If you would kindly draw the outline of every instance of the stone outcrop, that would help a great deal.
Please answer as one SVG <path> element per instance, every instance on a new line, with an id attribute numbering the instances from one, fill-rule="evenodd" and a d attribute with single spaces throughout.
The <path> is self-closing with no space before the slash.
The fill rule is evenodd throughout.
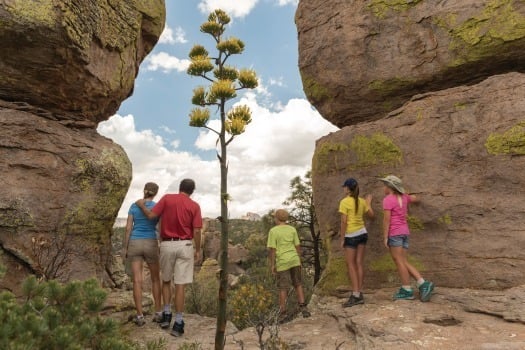
<path id="1" fill-rule="evenodd" d="M 339 238 L 338 200 L 343 197 L 342 184 L 346 177 L 355 176 L 360 184 L 361 193 L 371 193 L 374 197 L 372 206 L 378 216 L 367 224 L 370 234 L 366 262 L 367 272 L 366 283 L 376 287 L 398 282 L 397 274 L 388 252 L 382 244 L 382 211 L 383 185 L 378 179 L 386 174 L 397 174 L 405 181 L 407 189 L 422 200 L 421 204 L 411 206 L 409 217 L 412 233 L 410 257 L 416 266 L 440 285 L 453 287 L 506 288 L 525 283 L 524 216 L 522 203 L 525 161 L 525 75 L 518 72 L 492 77 L 477 85 L 459 87 L 416 96 L 406 105 L 390 114 L 387 118 L 346 128 L 320 139 L 317 143 L 313 161 L 313 181 L 316 209 L 320 226 L 331 245 L 331 258 L 318 288 L 330 291 L 347 280 Z"/>
<path id="2" fill-rule="evenodd" d="M 308 350 L 329 349 L 352 350 L 357 349 L 378 350 L 391 349 L 469 349 L 519 350 L 525 348 L 525 334 L 522 330 L 525 323 L 525 288 L 521 286 L 504 292 L 441 288 L 437 289 L 431 303 L 423 303 L 416 301 L 390 301 L 392 290 L 375 290 L 365 291 L 366 304 L 345 309 L 341 307 L 343 300 L 336 297 L 314 297 L 309 307 L 313 315 L 309 318 L 299 317 L 274 329 L 281 341 L 291 349 L 303 349 Z M 204 349 L 214 348 L 215 319 L 185 314 L 186 332 L 184 336 L 176 338 L 169 335 L 169 331 L 161 330 L 156 323 L 149 322 L 143 327 L 138 329 L 131 321 L 125 327 L 132 338 L 142 344 L 162 338 L 166 341 L 169 349 L 175 349 L 185 344 L 198 344 Z M 225 349 L 234 350 L 242 348 L 248 350 L 260 350 L 256 330 L 250 327 L 239 332 L 231 323 L 227 324 Z M 132 301 L 128 298 L 110 298 L 128 300 L 128 309 L 121 303 L 112 307 L 116 310 L 127 310 L 121 317 L 124 322 L 128 315 L 133 315 Z M 269 337 L 269 331 L 267 327 L 262 335 L 265 342 Z M 505 318 L 506 313 L 512 313 L 512 319 Z"/>
<path id="3" fill-rule="evenodd" d="M 0 0 L 0 136 L 0 170 L 3 176 L 0 191 L 0 262 L 8 266 L 7 276 L 1 284 L 20 288 L 19 282 L 27 273 L 64 280 L 96 276 L 108 285 L 115 285 L 108 273 L 112 225 L 131 181 L 131 164 L 122 148 L 96 132 L 97 123 L 109 118 L 132 92 L 139 65 L 156 42 L 164 26 L 165 12 L 163 0 L 132 1 L 97 0 L 93 1 L 69 0 L 65 1 L 49 0 L 34 2 Z"/>
<path id="4" fill-rule="evenodd" d="M 296 18 L 299 38 L 299 64 L 305 92 L 308 98 L 325 118 L 340 127 L 381 118 L 407 101 L 415 94 L 440 90 L 464 84 L 474 84 L 491 75 L 525 70 L 525 62 L 522 58 L 525 54 L 525 2 L 516 0 L 462 0 L 440 1 L 426 0 L 404 1 L 380 0 L 357 1 L 335 0 L 307 0 L 299 2 Z"/>
<path id="5" fill-rule="evenodd" d="M 330 250 L 327 266 L 317 287 L 318 294 L 331 294 L 341 285 L 348 283 L 343 255 L 340 247 L 338 202 L 344 195 L 341 186 L 346 177 L 358 178 L 362 195 L 369 192 L 375 197 L 372 205 L 377 214 L 376 220 L 367 223 L 370 235 L 366 259 L 366 284 L 375 287 L 399 284 L 397 273 L 387 250 L 382 245 L 382 211 L 383 185 L 377 179 L 388 174 L 395 174 L 404 180 L 409 191 L 418 195 L 423 203 L 412 206 L 408 217 L 412 233 L 410 259 L 425 275 L 441 286 L 504 289 L 525 283 L 525 254 L 523 250 L 525 236 L 522 198 L 525 160 L 525 77 L 523 73 L 525 50 L 525 3 L 513 0 L 391 1 L 328 1 L 304 0 L 299 3 L 296 18 L 299 35 L 299 63 L 306 95 L 324 117 L 343 128 L 318 140 L 312 164 L 312 176 L 315 205 L 321 231 Z"/>
<path id="6" fill-rule="evenodd" d="M 105 120 L 117 111 L 121 102 L 131 94 L 140 62 L 154 46 L 164 26 L 164 0 L 130 1 L 97 0 L 93 1 L 73 0 L 16 1 L 10 0 L 0 0 L 0 43 L 2 48 L 0 63 L 0 99 L 15 102 L 24 102 L 51 112 L 58 118 L 88 123 L 94 128 L 98 122 Z"/>

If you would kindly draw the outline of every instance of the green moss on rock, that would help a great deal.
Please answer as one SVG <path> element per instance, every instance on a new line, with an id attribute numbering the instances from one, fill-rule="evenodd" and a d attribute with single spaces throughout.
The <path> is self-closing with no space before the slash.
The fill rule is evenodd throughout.
<path id="1" fill-rule="evenodd" d="M 344 143 L 339 143 L 325 142 L 316 147 L 312 161 L 312 168 L 314 173 L 326 173 L 330 171 L 330 169 L 340 169 L 339 162 L 346 156 L 342 153 L 348 152 L 349 148 L 349 145 Z"/>
<path id="2" fill-rule="evenodd" d="M 501 134 L 499 133 L 490 134 L 485 143 L 486 148 L 488 153 L 494 155 L 504 154 L 517 155 L 525 155 L 525 121 L 520 123 Z"/>
<path id="3" fill-rule="evenodd" d="M 415 82 L 412 80 L 399 78 L 395 78 L 391 78 L 386 80 L 374 80 L 368 83 L 368 88 L 383 97 L 391 96 L 396 94 L 399 90 L 405 90 L 409 87 L 413 86 Z"/>
<path id="4" fill-rule="evenodd" d="M 367 7 L 371 10 L 376 17 L 380 18 L 384 18 L 389 10 L 398 11 L 405 11 L 418 4 L 421 0 L 371 0 Z"/>
<path id="5" fill-rule="evenodd" d="M 384 164 L 395 165 L 401 163 L 403 158 L 401 149 L 394 143 L 392 139 L 381 133 L 376 133 L 370 136 L 357 135 L 352 141 L 350 145 L 350 150 L 355 153 L 357 157 L 357 161 L 355 165 L 356 168 L 361 168 L 375 165 Z"/>
<path id="6" fill-rule="evenodd" d="M 418 218 L 415 216 L 411 215 L 407 215 L 407 222 L 411 231 L 420 231 L 424 230 L 424 225 L 422 221 Z"/>
<path id="7" fill-rule="evenodd" d="M 55 25 L 56 15 L 53 1 L 49 0 L 45 1 L 12 0 L 11 0 L 4 5 L 6 10 L 14 16 L 18 21 L 30 24 L 42 25 L 48 27 L 54 27 Z"/>
<path id="8" fill-rule="evenodd" d="M 333 294 L 337 287 L 344 285 L 348 285 L 349 283 L 347 270 L 345 258 L 341 256 L 337 257 L 330 257 L 320 279 L 316 285 L 316 294 L 321 295 L 329 295 Z"/>
<path id="9" fill-rule="evenodd" d="M 446 214 L 439 218 L 438 217 L 438 222 L 442 224 L 448 225 L 452 224 L 452 220 L 449 214 Z"/>
<path id="10" fill-rule="evenodd" d="M 316 80 L 310 77 L 301 75 L 303 87 L 305 94 L 313 101 L 317 102 L 332 98 L 331 97 L 330 90 L 322 85 Z"/>
<path id="11" fill-rule="evenodd" d="M 504 44 L 506 43 L 525 38 L 525 17 L 513 8 L 514 0 L 493 0 L 488 2 L 485 6 L 478 14 L 459 23 L 457 14 L 450 14 L 445 17 L 435 19 L 435 23 L 448 32 L 451 37 L 450 46 L 450 51 L 456 53 L 456 58 L 451 64 L 451 66 L 457 66 L 469 62 L 474 62 L 484 58 L 493 56 L 499 51 L 503 50 Z"/>

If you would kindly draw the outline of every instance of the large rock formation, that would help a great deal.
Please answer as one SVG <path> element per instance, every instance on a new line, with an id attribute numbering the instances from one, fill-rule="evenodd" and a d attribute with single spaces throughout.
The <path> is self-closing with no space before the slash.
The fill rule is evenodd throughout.
<path id="1" fill-rule="evenodd" d="M 370 234 L 366 264 L 367 272 L 366 285 L 374 287 L 400 283 L 387 250 L 381 245 L 382 185 L 378 178 L 391 173 L 402 177 L 410 191 L 418 194 L 422 200 L 421 205 L 412 207 L 409 218 L 412 229 L 410 260 L 440 286 L 501 289 L 525 283 L 525 218 L 522 204 L 525 158 L 525 75 L 515 71 L 523 70 L 525 42 L 525 7 L 523 2 L 509 0 L 471 1 L 410 1 L 322 2 L 305 0 L 300 2 L 297 17 L 300 45 L 300 66 L 306 93 L 325 118 L 344 128 L 319 140 L 316 145 L 312 174 L 315 204 L 321 230 L 330 248 L 330 258 L 318 287 L 319 294 L 333 293 L 339 285 L 348 285 L 343 255 L 340 248 L 338 202 L 343 196 L 341 185 L 346 177 L 357 177 L 362 192 L 374 194 L 373 207 L 378 214 L 376 220 L 367 224 Z"/>
<path id="2" fill-rule="evenodd" d="M 522 58 L 525 54 L 525 2 L 516 0 L 458 0 L 442 1 L 420 0 L 406 1 L 388 0 L 349 1 L 343 0 L 306 0 L 299 3 L 296 18 L 299 36 L 300 68 L 305 92 L 308 98 L 326 119 L 341 127 L 368 120 L 381 118 L 410 99 L 415 94 L 443 89 L 464 84 L 473 84 L 492 74 L 525 70 L 525 62 Z"/>
<path id="3" fill-rule="evenodd" d="M 2 184 L 0 191 L 0 261 L 9 266 L 4 285 L 19 281 L 29 272 L 51 278 L 68 279 L 96 276 L 111 285 L 107 270 L 112 225 L 131 180 L 131 164 L 122 148 L 96 133 L 97 122 L 108 119 L 132 91 L 139 64 L 155 44 L 164 26 L 164 0 L 130 1 L 97 0 L 89 1 L 70 0 L 66 1 L 49 0 L 34 2 L 11 0 L 0 0 L 0 145 Z"/>

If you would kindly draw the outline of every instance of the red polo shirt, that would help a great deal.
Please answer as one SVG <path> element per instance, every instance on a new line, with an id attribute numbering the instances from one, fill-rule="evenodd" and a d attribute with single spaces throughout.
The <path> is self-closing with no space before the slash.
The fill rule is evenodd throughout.
<path id="1" fill-rule="evenodd" d="M 202 228 L 202 220 L 200 206 L 186 194 L 182 193 L 170 194 L 164 195 L 152 209 L 153 212 L 160 217 L 160 232 L 161 238 L 166 238 L 193 239 L 193 229 L 198 228 Z"/>

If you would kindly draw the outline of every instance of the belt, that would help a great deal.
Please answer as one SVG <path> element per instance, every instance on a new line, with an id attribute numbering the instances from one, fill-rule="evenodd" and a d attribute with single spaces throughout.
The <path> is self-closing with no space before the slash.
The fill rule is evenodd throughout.
<path id="1" fill-rule="evenodd" d="M 162 241 L 181 241 L 188 240 L 188 239 L 176 237 L 161 237 Z"/>

